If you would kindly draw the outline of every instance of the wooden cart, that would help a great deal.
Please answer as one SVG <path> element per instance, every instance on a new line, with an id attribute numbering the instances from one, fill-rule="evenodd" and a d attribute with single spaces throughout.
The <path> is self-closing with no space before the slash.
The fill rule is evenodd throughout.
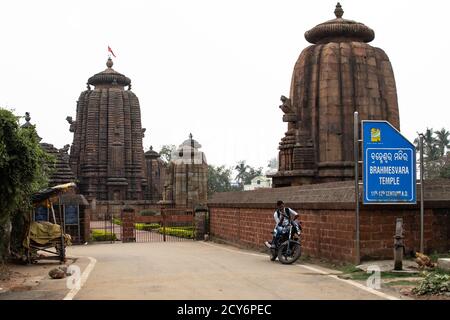
<path id="1" fill-rule="evenodd" d="M 47 207 L 53 222 L 45 221 L 34 221 L 34 210 L 33 210 L 28 230 L 28 234 L 23 243 L 25 249 L 26 257 L 28 263 L 35 263 L 39 260 L 58 260 L 63 264 L 66 259 L 66 246 L 71 244 L 71 239 L 70 235 L 64 233 L 63 227 L 58 223 L 53 206 L 57 202 L 60 195 L 75 188 L 76 184 L 72 183 L 60 185 L 38 192 L 32 196 L 33 208 L 42 207 Z M 62 219 L 61 212 L 59 212 L 59 222 L 63 221 Z"/>

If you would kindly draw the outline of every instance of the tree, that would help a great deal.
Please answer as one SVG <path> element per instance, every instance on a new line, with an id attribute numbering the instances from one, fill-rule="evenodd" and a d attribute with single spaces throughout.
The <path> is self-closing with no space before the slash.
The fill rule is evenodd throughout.
<path id="1" fill-rule="evenodd" d="M 216 192 L 223 192 L 232 191 L 233 189 L 230 182 L 232 173 L 231 169 L 224 166 L 220 166 L 216 167 L 212 165 L 208 165 L 208 196 L 210 196 Z"/>
<path id="2" fill-rule="evenodd" d="M 442 167 L 440 171 L 440 177 L 450 179 L 450 154 L 448 154 L 443 157 L 444 160 L 443 161 Z"/>
<path id="3" fill-rule="evenodd" d="M 160 154 L 162 159 L 167 163 L 171 161 L 172 153 L 176 150 L 176 146 L 174 145 L 164 145 L 161 147 L 161 151 L 158 153 Z"/>
<path id="4" fill-rule="evenodd" d="M 235 179 L 240 186 L 243 187 L 244 181 L 246 177 L 247 171 L 250 167 L 247 165 L 245 160 L 243 160 L 238 162 L 234 169 L 237 171 L 237 175 L 236 175 Z"/>
<path id="5" fill-rule="evenodd" d="M 423 142 L 424 140 L 424 153 L 425 157 L 427 157 L 429 161 L 433 161 L 438 159 L 439 157 L 439 149 L 436 144 L 437 140 L 434 136 L 434 131 L 432 128 L 430 129 L 427 128 L 426 133 L 425 131 Z"/>
<path id="6" fill-rule="evenodd" d="M 23 128 L 19 126 L 19 117 L 16 117 L 11 111 L 0 108 L 0 217 L 0 261 L 3 261 L 9 255 L 11 230 L 12 228 L 11 220 L 15 215 L 27 212 L 31 205 L 30 198 L 31 194 L 46 186 L 48 181 L 49 164 L 55 160 L 43 150 L 39 143 L 39 138 L 35 130 L 34 126 Z"/>
<path id="7" fill-rule="evenodd" d="M 436 144 L 439 151 L 439 154 L 441 157 L 445 155 L 446 150 L 450 149 L 450 132 L 448 131 L 444 128 L 440 129 L 442 130 L 436 131 L 435 130 L 436 138 Z"/>
<path id="8" fill-rule="evenodd" d="M 274 170 L 277 170 L 279 165 L 278 160 L 278 159 L 279 158 L 275 157 L 271 159 L 270 159 L 268 163 L 268 166 L 267 167 Z"/>
<path id="9" fill-rule="evenodd" d="M 446 178 L 450 177 L 449 161 L 449 157 L 446 153 L 450 147 L 449 136 L 450 138 L 450 132 L 444 128 L 435 131 L 431 128 L 427 128 L 423 136 L 424 164 L 424 177 L 427 178 L 446 177 Z M 416 146 L 416 150 L 419 151 L 419 140 L 417 137 L 414 141 Z"/>
<path id="10" fill-rule="evenodd" d="M 257 169 L 256 169 L 252 167 L 248 167 L 250 168 L 248 172 L 246 174 L 244 180 L 244 184 L 250 184 L 252 179 L 256 177 L 261 175 L 262 174 L 262 170 L 263 168 L 261 167 Z"/>
<path id="11" fill-rule="evenodd" d="M 435 160 L 437 159 L 439 155 L 439 151 L 437 146 L 436 145 L 436 138 L 432 135 L 434 135 L 434 132 L 432 128 L 427 128 L 424 134 L 423 135 L 423 143 L 424 157 L 431 161 Z M 416 150 L 419 151 L 419 137 L 414 140 L 415 147 L 416 145 Z"/>
<path id="12" fill-rule="evenodd" d="M 243 161 L 239 161 L 235 167 L 237 174 L 235 178 L 236 180 L 239 184 L 242 191 L 244 183 L 245 184 L 250 184 L 252 179 L 262 174 L 263 167 L 259 167 L 261 168 L 256 169 L 246 164 L 246 161 L 242 160 Z"/>

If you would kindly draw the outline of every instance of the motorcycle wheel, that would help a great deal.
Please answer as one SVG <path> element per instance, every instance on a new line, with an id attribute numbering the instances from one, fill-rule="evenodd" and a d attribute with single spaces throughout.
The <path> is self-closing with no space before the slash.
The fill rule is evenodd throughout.
<path id="1" fill-rule="evenodd" d="M 277 256 L 277 251 L 273 249 L 271 249 L 270 252 L 270 259 L 271 261 L 275 261 L 276 260 L 278 255 Z"/>
<path id="2" fill-rule="evenodd" d="M 300 245 L 296 243 L 291 243 L 290 245 L 289 252 L 287 252 L 288 246 L 287 248 L 287 244 L 285 244 L 281 245 L 278 251 L 278 257 L 279 261 L 283 264 L 291 264 L 293 263 L 300 257 L 301 253 Z"/>

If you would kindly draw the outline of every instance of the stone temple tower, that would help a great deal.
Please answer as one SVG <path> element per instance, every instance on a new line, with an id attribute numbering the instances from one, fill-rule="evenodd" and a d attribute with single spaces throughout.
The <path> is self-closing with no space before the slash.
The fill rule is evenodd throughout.
<path id="1" fill-rule="evenodd" d="M 70 125 L 70 131 L 74 133 L 73 143 L 71 147 L 70 158 L 70 165 L 78 180 L 80 192 L 89 198 L 95 198 L 99 200 L 143 200 L 143 185 L 145 181 L 143 164 L 144 160 L 142 141 L 144 131 L 141 127 L 141 118 L 139 101 L 137 97 L 131 90 L 131 80 L 127 77 L 112 69 L 113 63 L 110 57 L 107 62 L 107 69 L 89 78 L 86 91 L 82 92 L 77 102 L 76 122 L 70 117 L 66 117 Z"/>
<path id="2" fill-rule="evenodd" d="M 313 44 L 302 51 L 294 67 L 289 98 L 282 96 L 280 107 L 284 114 L 283 121 L 288 123 L 288 130 L 279 145 L 279 171 L 273 176 L 273 186 L 278 187 L 354 179 L 353 148 L 353 113 L 358 110 L 361 120 L 387 120 L 399 130 L 399 115 L 395 81 L 391 64 L 384 50 L 367 44 L 374 39 L 375 35 L 373 30 L 361 23 L 341 18 L 344 12 L 338 2 L 335 11 L 336 18 L 318 25 L 305 33 L 306 40 Z"/>
<path id="3" fill-rule="evenodd" d="M 171 160 L 166 171 L 164 187 L 163 200 L 166 203 L 176 207 L 194 207 L 206 205 L 207 199 L 207 193 L 208 167 L 205 155 L 200 149 L 201 145 L 193 137 L 191 133 L 188 139 L 183 142 L 171 155 Z"/>

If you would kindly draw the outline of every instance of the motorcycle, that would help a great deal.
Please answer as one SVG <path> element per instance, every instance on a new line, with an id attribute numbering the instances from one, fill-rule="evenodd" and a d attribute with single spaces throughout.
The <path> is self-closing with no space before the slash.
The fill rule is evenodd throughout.
<path id="1" fill-rule="evenodd" d="M 274 247 L 270 247 L 270 257 L 271 261 L 275 261 L 277 258 L 283 264 L 291 264 L 298 260 L 301 255 L 301 250 L 300 237 L 302 230 L 302 228 L 300 224 L 294 220 L 287 225 L 282 228 L 280 236 Z"/>

